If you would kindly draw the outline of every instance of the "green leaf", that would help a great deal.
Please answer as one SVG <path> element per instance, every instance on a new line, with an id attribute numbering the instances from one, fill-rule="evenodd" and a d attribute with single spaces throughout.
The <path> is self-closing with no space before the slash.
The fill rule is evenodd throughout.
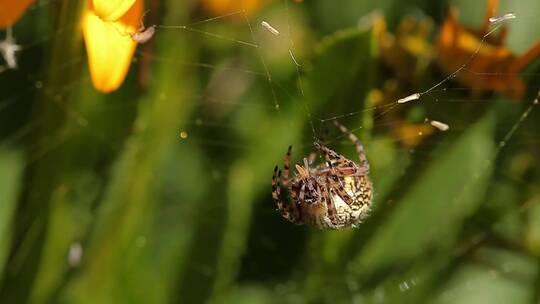
<path id="1" fill-rule="evenodd" d="M 246 285 L 248 286 L 241 285 L 231 291 L 231 292 L 228 296 L 224 298 L 219 299 L 214 303 L 222 303 L 255 304 L 265 304 L 276 303 L 276 296 L 270 292 L 271 291 L 263 286 L 253 285 Z"/>
<path id="2" fill-rule="evenodd" d="M 11 226 L 16 206 L 23 167 L 23 162 L 21 154 L 17 151 L 4 149 L 0 149 L 0 274 L 3 273 L 4 264 L 8 253 L 10 249 L 11 237 Z"/>
<path id="3" fill-rule="evenodd" d="M 471 263 L 462 265 L 438 295 L 436 295 L 434 303 L 442 304 L 447 303 L 469 304 L 486 303 L 492 304 L 515 303 L 533 303 L 534 280 L 537 266 L 534 259 L 514 252 L 482 248 L 477 251 L 475 255 L 481 263 Z"/>
<path id="4" fill-rule="evenodd" d="M 366 246 L 364 251 L 352 262 L 353 273 L 362 274 L 368 274 L 415 257 L 429 248 L 442 246 L 446 247 L 453 243 L 464 219 L 471 215 L 479 205 L 486 189 L 488 177 L 491 173 L 493 162 L 488 161 L 494 156 L 494 146 L 491 138 L 494 126 L 492 114 L 486 114 L 479 122 L 475 124 L 454 143 L 442 144 L 440 149 L 434 152 L 437 157 L 405 195 L 396 209 L 386 222 L 382 224 L 377 233 Z"/>
<path id="5" fill-rule="evenodd" d="M 233 284 L 240 265 L 240 258 L 245 251 L 245 246 L 251 222 L 252 208 L 254 195 L 253 190 L 253 175 L 248 164 L 242 162 L 238 165 L 233 167 L 230 174 L 229 181 L 228 209 L 227 224 L 224 230 L 223 241 L 223 245 L 220 251 L 219 259 L 217 265 L 217 273 L 221 275 L 216 276 L 213 294 L 215 300 L 220 299 L 226 292 L 229 287 Z"/>
<path id="6" fill-rule="evenodd" d="M 111 172 L 111 177 L 99 206 L 84 249 L 84 266 L 66 284 L 58 297 L 62 301 L 72 303 L 134 303 L 165 302 L 178 271 L 175 265 L 156 264 L 155 260 L 180 262 L 180 259 L 172 259 L 164 248 L 174 248 L 174 253 L 177 257 L 190 248 L 180 248 L 192 232 L 188 230 L 178 238 L 170 237 L 167 242 L 158 243 L 162 236 L 154 232 L 153 222 L 159 215 L 159 208 L 163 206 L 160 197 L 168 189 L 161 189 L 163 169 L 173 159 L 172 154 L 179 143 L 178 136 L 180 121 L 189 115 L 193 107 L 192 89 L 196 86 L 190 73 L 181 65 L 162 62 L 156 64 L 152 77 L 154 82 L 148 93 L 140 101 L 134 130 L 123 147 Z M 169 31 L 156 36 L 156 53 L 165 58 L 190 61 L 193 53 L 186 45 L 186 40 L 178 38 L 175 34 Z M 187 11 L 183 2 L 170 1 L 170 6 L 164 17 L 165 22 L 172 24 L 185 23 Z M 194 159 L 189 159 L 184 155 L 186 162 L 202 163 Z M 153 278 L 151 284 L 146 284 L 149 278 Z M 188 170 L 196 166 L 185 166 Z M 187 174 L 179 170 L 176 174 Z M 174 45 L 167 42 L 175 40 Z"/>
<path id="7" fill-rule="evenodd" d="M 353 111 L 360 111 L 366 107 L 365 99 L 373 83 L 375 75 L 374 71 L 375 59 L 377 52 L 376 45 L 372 32 L 355 28 L 340 31 L 323 39 L 316 50 L 317 56 L 313 61 L 312 68 L 307 78 L 307 89 L 306 100 L 320 103 L 319 112 L 325 112 L 324 116 L 335 116 Z M 339 262 L 346 245 L 354 235 L 354 231 L 350 230 L 315 232 L 312 236 L 307 251 L 307 257 L 313 266 L 306 280 L 307 293 L 314 299 L 320 297 L 320 292 L 330 290 L 325 288 L 329 284 L 324 280 L 329 278 L 325 274 Z M 335 293 L 329 296 L 335 299 L 338 295 L 342 294 L 341 290 L 331 290 Z M 368 123 L 371 113 L 359 118 L 368 120 L 363 121 L 364 126 Z M 352 146 L 348 146 L 349 150 L 345 155 L 353 155 Z M 364 133 L 370 133 L 368 127 Z"/>
<path id="8" fill-rule="evenodd" d="M 536 256 L 540 258 L 540 196 L 536 196 L 526 203 L 531 206 L 527 214 L 528 218 L 528 224 L 525 233 L 526 244 L 530 252 Z"/>
<path id="9" fill-rule="evenodd" d="M 374 71 L 374 59 L 377 53 L 375 40 L 371 31 L 360 30 L 355 28 L 340 31 L 324 38 L 316 48 L 316 54 L 311 66 L 306 83 L 306 93 L 305 100 L 310 104 L 327 105 L 330 110 L 335 111 L 342 110 L 340 114 L 362 109 L 364 99 L 367 94 L 375 76 Z"/>

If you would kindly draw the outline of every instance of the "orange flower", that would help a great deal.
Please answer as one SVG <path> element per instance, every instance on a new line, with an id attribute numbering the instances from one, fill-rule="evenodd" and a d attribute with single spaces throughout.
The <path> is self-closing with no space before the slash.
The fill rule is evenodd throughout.
<path id="1" fill-rule="evenodd" d="M 88 6 L 83 15 L 82 28 L 88 56 L 89 68 L 93 85 L 100 92 L 110 92 L 117 89 L 121 85 L 127 74 L 137 44 L 130 35 L 138 31 L 139 23 L 143 9 L 143 0 L 89 0 Z M 0 0 L 0 28 L 11 26 L 31 4 L 32 0 Z"/>
<path id="2" fill-rule="evenodd" d="M 420 144 L 424 138 L 430 136 L 434 131 L 433 127 L 426 123 L 410 123 L 402 121 L 398 126 L 392 129 L 394 137 L 398 139 L 402 144 L 408 148 L 413 148 Z"/>
<path id="3" fill-rule="evenodd" d="M 484 25 L 481 29 L 470 29 L 458 23 L 456 9 L 451 9 L 439 33 L 437 45 L 437 62 L 444 72 L 449 74 L 454 72 L 465 63 L 469 62 L 466 69 L 457 74 L 457 80 L 464 84 L 474 88 L 498 91 L 504 93 L 513 98 L 518 99 L 524 95 L 526 87 L 524 82 L 520 78 L 518 74 L 535 58 L 540 54 L 540 43 L 536 44 L 521 56 L 517 58 L 504 44 L 508 29 L 503 25 L 497 34 L 486 35 L 490 29 L 489 18 L 494 16 L 498 6 L 498 0 L 488 0 Z M 478 47 L 482 42 L 482 47 Z"/>
<path id="4" fill-rule="evenodd" d="M 388 32 L 385 20 L 380 13 L 376 12 L 367 16 L 362 21 L 372 28 L 378 42 L 379 50 L 379 55 L 382 62 L 393 70 L 400 83 L 404 84 L 415 83 L 416 79 L 414 73 L 419 71 L 428 62 L 433 59 L 433 47 L 428 39 L 431 33 L 432 25 L 432 21 L 428 19 L 417 20 L 409 17 L 402 19 L 395 34 Z"/>
<path id="5" fill-rule="evenodd" d="M 106 93 L 116 90 L 123 82 L 128 72 L 137 43 L 132 39 L 130 34 L 135 33 L 138 29 L 143 10 L 143 0 L 94 0 L 89 2 L 88 7 L 83 15 L 82 26 L 88 57 L 89 68 L 93 85 L 98 91 Z"/>
<path id="6" fill-rule="evenodd" d="M 202 0 L 202 6 L 211 14 L 217 16 L 223 15 L 238 11 L 244 11 L 246 14 L 251 15 L 257 12 L 261 8 L 263 4 L 263 0 Z"/>
<path id="7" fill-rule="evenodd" d="M 0 0 L 0 28 L 8 27 L 12 25 L 21 17 L 23 13 L 28 7 L 32 2 L 32 0 Z"/>

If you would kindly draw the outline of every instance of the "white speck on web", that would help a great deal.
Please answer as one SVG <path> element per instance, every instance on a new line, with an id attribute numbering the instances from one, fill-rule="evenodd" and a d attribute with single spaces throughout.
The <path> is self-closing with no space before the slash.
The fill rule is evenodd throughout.
<path id="1" fill-rule="evenodd" d="M 449 130 L 449 125 L 439 121 L 433 120 L 431 120 L 430 123 L 432 126 L 442 131 L 446 131 Z"/>
<path id="2" fill-rule="evenodd" d="M 502 22 L 508 20 L 517 18 L 516 17 L 516 15 L 512 13 L 508 13 L 501 16 L 491 17 L 489 18 L 489 22 L 492 24 Z"/>
<path id="3" fill-rule="evenodd" d="M 16 42 L 13 36 L 11 27 L 6 28 L 6 37 L 4 41 L 0 41 L 0 53 L 4 59 L 6 63 L 7 69 L 17 69 L 17 62 L 15 54 L 21 50 L 21 46 L 16 44 Z"/>
<path id="4" fill-rule="evenodd" d="M 291 49 L 289 49 L 289 54 L 292 60 L 297 67 L 301 67 L 301 66 L 296 59 Z"/>
<path id="5" fill-rule="evenodd" d="M 69 266 L 74 267 L 79 265 L 83 254 L 83 250 L 82 245 L 78 242 L 74 242 L 70 244 L 68 255 L 68 262 Z"/>
<path id="6" fill-rule="evenodd" d="M 262 21 L 261 24 L 261 26 L 267 30 L 274 35 L 278 36 L 281 33 L 266 21 Z"/>
<path id="7" fill-rule="evenodd" d="M 409 290 L 410 288 L 410 287 L 407 281 L 404 281 L 400 283 L 399 286 L 400 291 L 404 292 L 405 291 Z"/>
<path id="8" fill-rule="evenodd" d="M 419 93 L 415 93 L 403 98 L 402 98 L 397 101 L 397 103 L 405 103 L 410 101 L 417 100 L 420 98 L 421 94 Z"/>

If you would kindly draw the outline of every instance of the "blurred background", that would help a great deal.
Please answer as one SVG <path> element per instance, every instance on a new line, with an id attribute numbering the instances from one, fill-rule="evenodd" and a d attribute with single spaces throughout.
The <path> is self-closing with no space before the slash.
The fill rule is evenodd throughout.
<path id="1" fill-rule="evenodd" d="M 540 87 L 540 2 L 533 0 L 470 1 L 392 0 L 375 1 L 275 0 L 149 0 L 144 2 L 144 26 L 156 25 L 153 37 L 125 58 L 129 71 L 117 89 L 105 90 L 96 85 L 92 63 L 92 38 L 100 55 L 114 57 L 105 73 L 111 76 L 122 69 L 115 67 L 117 46 L 99 32 L 82 34 L 81 19 L 98 0 L 27 0 L 18 17 L 7 16 L 19 2 L 1 1 L 0 61 L 0 303 L 540 303 L 540 162 L 540 112 L 534 104 Z M 273 166 L 282 164 L 288 146 L 292 145 L 295 164 L 312 151 L 315 138 L 355 161 L 354 147 L 331 124 L 336 119 L 358 135 L 365 146 L 375 189 L 372 214 L 358 227 L 329 232 L 289 223 L 280 216 L 270 196 Z M 398 99 L 420 92 L 420 99 L 398 104 Z M 118 37 L 129 40 L 134 32 L 116 31 Z M 267 21 L 279 35 L 260 25 Z"/>

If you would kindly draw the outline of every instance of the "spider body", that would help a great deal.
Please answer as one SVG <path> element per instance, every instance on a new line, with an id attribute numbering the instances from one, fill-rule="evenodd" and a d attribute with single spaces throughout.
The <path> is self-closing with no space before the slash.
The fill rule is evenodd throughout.
<path id="1" fill-rule="evenodd" d="M 318 153 L 324 156 L 325 162 L 314 165 L 317 154 L 313 153 L 303 160 L 303 166 L 295 165 L 296 172 L 295 176 L 290 178 L 290 161 L 292 148 L 290 146 L 285 158 L 283 173 L 276 165 L 272 182 L 272 196 L 281 215 L 290 222 L 300 225 L 307 224 L 323 229 L 338 229 L 348 227 L 353 227 L 369 214 L 372 198 L 372 186 L 369 176 L 369 165 L 364 153 L 363 147 L 358 138 L 344 127 L 336 122 L 337 127 L 355 144 L 360 161 L 359 165 L 316 141 L 315 146 Z M 286 191 L 290 199 L 290 204 L 283 200 Z"/>
<path id="2" fill-rule="evenodd" d="M 129 34 L 132 40 L 140 44 L 146 43 L 148 41 L 152 38 L 155 33 L 157 25 L 151 25 L 153 26 L 146 27 L 143 22 L 144 18 L 149 11 L 150 10 L 148 10 L 144 12 L 139 21 L 140 25 L 139 29 L 135 32 Z"/>
<path id="3" fill-rule="evenodd" d="M 143 24 L 136 32 L 130 34 L 131 38 L 136 42 L 141 44 L 145 43 L 152 38 L 154 34 L 156 29 L 156 25 L 149 26 L 151 27 L 145 28 Z"/>

